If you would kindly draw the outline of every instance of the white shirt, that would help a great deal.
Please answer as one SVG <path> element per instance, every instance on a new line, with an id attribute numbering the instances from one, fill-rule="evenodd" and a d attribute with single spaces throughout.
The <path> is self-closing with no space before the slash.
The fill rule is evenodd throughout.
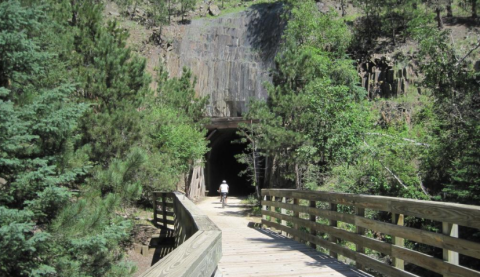
<path id="1" fill-rule="evenodd" d="M 220 192 L 224 193 L 228 193 L 229 189 L 229 188 L 228 184 L 222 183 L 220 186 Z"/>

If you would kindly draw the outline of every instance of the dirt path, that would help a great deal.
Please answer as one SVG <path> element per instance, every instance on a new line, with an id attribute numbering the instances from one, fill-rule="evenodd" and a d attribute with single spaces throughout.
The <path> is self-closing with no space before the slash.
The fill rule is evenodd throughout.
<path id="1" fill-rule="evenodd" d="M 328 256 L 316 251 L 305 245 L 284 237 L 270 230 L 249 228 L 249 222 L 259 222 L 260 218 L 252 218 L 246 217 L 250 207 L 242 204 L 240 198 L 230 197 L 226 208 L 222 209 L 221 204 L 218 197 L 209 197 L 197 204 L 222 231 L 222 241 L 223 255 L 219 264 L 219 268 L 224 277 L 249 276 L 369 276 Z"/>

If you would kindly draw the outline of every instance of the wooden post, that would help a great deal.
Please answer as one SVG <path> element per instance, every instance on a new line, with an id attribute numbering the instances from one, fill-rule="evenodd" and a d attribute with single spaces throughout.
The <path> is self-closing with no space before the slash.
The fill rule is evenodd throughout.
<path id="1" fill-rule="evenodd" d="M 330 210 L 336 212 L 338 211 L 338 205 L 333 203 L 330 203 Z M 329 235 L 329 240 L 334 243 L 337 243 L 337 238 L 330 234 Z M 330 226 L 337 227 L 337 221 L 335 220 L 330 220 Z M 330 250 L 330 256 L 332 256 L 334 258 L 338 258 L 338 254 L 337 253 Z"/>
<path id="2" fill-rule="evenodd" d="M 166 193 L 162 193 L 162 204 L 163 220 L 163 226 L 166 230 L 168 228 L 167 223 L 167 212 L 166 197 Z"/>
<path id="3" fill-rule="evenodd" d="M 287 226 L 287 221 L 285 220 L 281 220 L 281 225 L 286 226 Z M 283 208 L 281 208 L 281 214 L 287 214 L 287 210 Z M 286 197 L 282 197 L 282 203 L 286 203 L 287 201 L 286 202 Z M 284 231 L 282 231 L 282 235 L 285 236 L 289 235 Z"/>
<path id="4" fill-rule="evenodd" d="M 296 199 L 293 200 L 293 204 L 296 206 L 300 205 L 299 204 L 299 199 L 294 198 Z M 293 216 L 293 217 L 298 219 L 300 213 L 296 211 L 294 211 Z M 299 226 L 296 222 L 294 225 L 294 229 L 297 231 L 299 230 Z M 295 241 L 300 242 L 300 238 L 296 236 L 294 237 Z"/>
<path id="5" fill-rule="evenodd" d="M 310 234 L 316 237 L 317 233 L 316 229 L 312 228 L 310 230 Z M 310 201 L 309 206 L 309 207 L 314 208 L 316 208 L 316 201 Z M 316 222 L 316 216 L 311 214 L 310 215 L 310 221 L 315 222 Z M 311 242 L 310 241 L 310 246 L 314 249 L 315 249 L 316 251 L 317 245 Z"/>
<path id="6" fill-rule="evenodd" d="M 392 213 L 392 222 L 397 225 L 402 226 L 404 226 L 404 215 L 402 214 L 396 214 Z M 401 270 L 404 270 L 404 260 L 394 257 L 393 258 L 393 266 Z M 394 237 L 392 237 L 392 241 L 394 245 L 402 247 L 404 247 L 404 238 Z"/>
<path id="7" fill-rule="evenodd" d="M 267 210 L 267 206 L 264 204 L 263 203 L 262 208 L 265 212 Z M 265 195 L 263 198 L 264 201 L 268 201 L 269 197 Z M 267 216 L 263 214 L 262 213 L 262 218 L 263 220 L 267 220 Z"/>
<path id="8" fill-rule="evenodd" d="M 443 234 L 449 236 L 453 237 L 458 238 L 459 234 L 458 229 L 458 224 L 454 224 L 443 222 L 442 223 L 442 228 Z M 443 260 L 447 262 L 455 265 L 459 265 L 459 254 L 458 252 L 450 251 L 452 250 L 443 249 Z M 451 276 L 446 274 L 445 274 L 444 277 Z"/>
<path id="9" fill-rule="evenodd" d="M 276 212 L 275 208 L 276 207 L 272 205 L 270 208 L 271 213 L 272 212 Z M 271 196 L 271 197 L 270 201 L 273 202 L 277 201 L 276 200 L 276 197 L 275 196 Z M 271 222 L 277 223 L 275 222 L 276 220 L 277 219 L 273 217 L 273 216 L 271 216 L 270 221 Z"/>
<path id="10" fill-rule="evenodd" d="M 366 209 L 362 208 L 355 207 L 355 214 L 358 216 L 364 217 L 365 215 L 365 210 Z M 361 253 L 365 253 L 365 248 L 364 246 L 360 244 L 356 244 L 356 252 Z M 356 233 L 360 235 L 365 235 L 365 228 L 356 226 Z M 364 271 L 366 267 L 358 262 L 356 262 L 356 265 L 357 269 L 362 270 Z"/>

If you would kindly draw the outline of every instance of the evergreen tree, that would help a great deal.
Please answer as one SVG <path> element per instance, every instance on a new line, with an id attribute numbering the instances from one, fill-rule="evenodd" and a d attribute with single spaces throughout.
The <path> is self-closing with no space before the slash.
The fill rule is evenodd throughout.
<path id="1" fill-rule="evenodd" d="M 180 13 L 182 16 L 182 22 L 184 22 L 184 17 L 186 13 L 194 9 L 196 4 L 196 0 L 178 0 L 180 4 Z"/>
<path id="2" fill-rule="evenodd" d="M 363 97 L 363 91 L 356 86 L 357 78 L 351 61 L 345 55 L 345 51 L 348 46 L 350 35 L 344 23 L 334 13 L 320 14 L 313 1 L 291 2 L 289 19 L 281 51 L 276 58 L 276 68 L 273 74 L 273 85 L 269 87 L 269 103 L 255 103 L 247 118 L 261 118 L 257 133 L 258 147 L 276 162 L 274 167 L 287 169 L 282 171 L 285 179 L 295 180 L 296 188 L 303 188 L 303 173 L 315 166 L 324 174 L 337 161 L 348 157 L 349 148 L 356 144 L 357 126 L 355 118 L 360 115 L 355 103 Z M 292 176 L 286 172 L 295 172 Z M 244 132 L 249 133 L 247 128 Z"/>
<path id="3" fill-rule="evenodd" d="M 162 29 L 164 25 L 169 23 L 169 9 L 167 5 L 168 4 L 166 0 L 154 0 L 152 4 L 152 10 L 154 21 L 154 25 L 160 25 L 160 34 L 162 33 Z"/>
<path id="4" fill-rule="evenodd" d="M 149 149 L 149 164 L 145 166 L 145 179 L 150 181 L 152 185 L 146 186 L 147 190 L 152 191 L 160 185 L 162 190 L 172 190 L 178 182 L 181 175 L 187 174 L 199 160 L 201 163 L 207 150 L 206 131 L 203 126 L 203 117 L 208 98 L 196 98 L 194 88 L 195 80 L 192 76 L 191 71 L 184 68 L 182 76 L 178 78 L 169 78 L 167 73 L 161 65 L 157 77 L 158 88 L 156 96 L 147 97 L 146 113 L 141 132 L 145 134 L 141 144 Z"/>
<path id="5" fill-rule="evenodd" d="M 415 28 L 415 35 L 420 44 L 421 68 L 425 74 L 424 85 L 431 90 L 432 96 L 436 102 L 434 110 L 436 119 L 432 133 L 434 147 L 425 157 L 425 170 L 427 174 L 428 185 L 438 191 L 443 191 L 442 198 L 446 200 L 475 204 L 480 200 L 475 192 L 480 191 L 480 165 L 478 161 L 478 150 L 479 134 L 479 120 L 478 75 L 473 68 L 470 55 L 479 49 L 480 43 L 472 44 L 465 52 L 461 52 L 451 41 L 448 31 L 442 31 L 426 28 Z M 431 24 L 428 20 L 425 24 Z"/>

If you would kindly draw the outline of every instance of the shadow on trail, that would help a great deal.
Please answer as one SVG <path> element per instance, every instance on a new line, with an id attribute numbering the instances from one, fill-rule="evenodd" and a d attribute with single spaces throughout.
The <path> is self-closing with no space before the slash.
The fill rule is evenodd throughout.
<path id="1" fill-rule="evenodd" d="M 316 261 L 314 262 L 305 262 L 305 267 L 312 267 L 316 269 L 323 268 L 329 268 L 345 276 L 372 277 L 368 274 L 360 271 L 323 253 L 317 251 L 304 244 L 296 242 L 289 238 L 268 229 L 254 228 L 255 230 L 264 235 L 270 238 L 250 238 L 249 240 L 256 243 L 263 243 L 265 248 L 274 248 L 278 251 L 292 251 L 292 250 L 300 252 L 310 257 Z"/>

